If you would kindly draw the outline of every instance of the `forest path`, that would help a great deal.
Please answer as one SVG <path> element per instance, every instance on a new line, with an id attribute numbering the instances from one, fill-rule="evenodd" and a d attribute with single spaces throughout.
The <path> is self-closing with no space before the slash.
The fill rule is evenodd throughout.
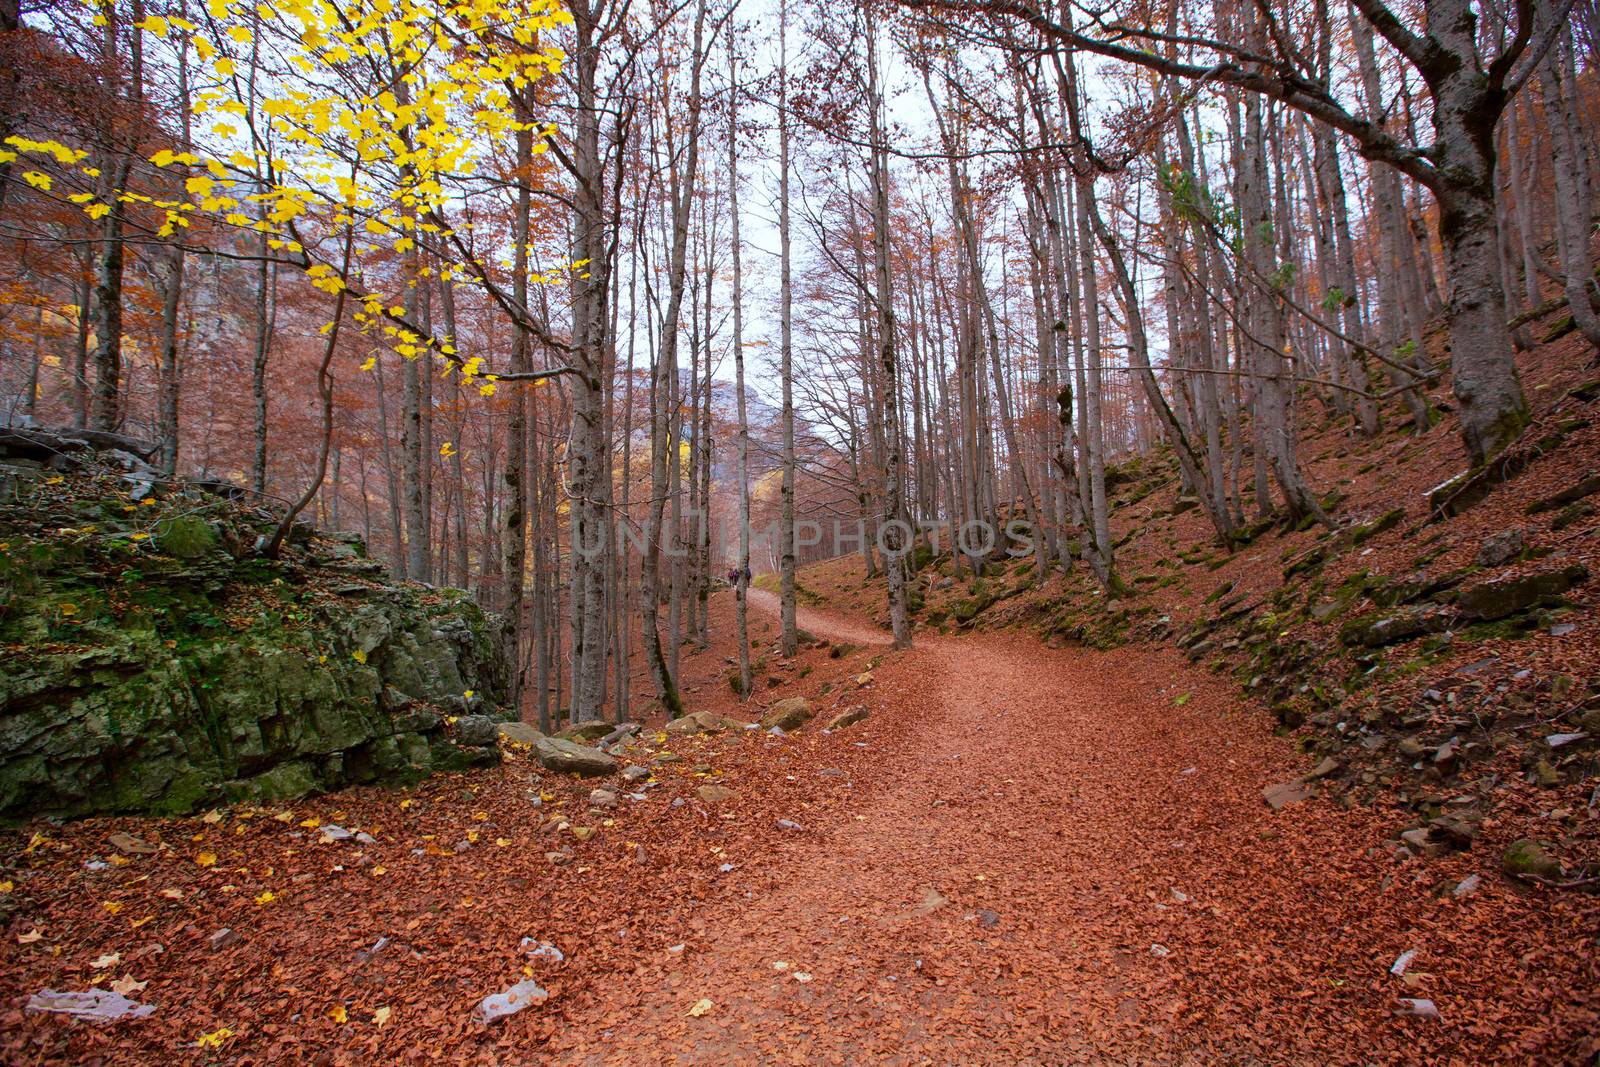
<path id="1" fill-rule="evenodd" d="M 834 615 L 818 611 L 796 604 L 796 624 L 798 628 L 820 637 L 859 644 L 890 644 L 890 635 L 884 631 Z M 748 604 L 753 610 L 770 615 L 775 621 L 780 616 L 780 600 L 777 594 L 752 586 L 747 589 Z"/>
<path id="2" fill-rule="evenodd" d="M 928 638 L 878 667 L 866 743 L 881 754 L 832 825 L 804 827 L 803 839 L 765 870 L 739 871 L 738 886 L 700 911 L 704 924 L 658 985 L 629 991 L 626 1002 L 573 1019 L 605 1052 L 567 1052 L 568 1063 L 815 1063 L 1338 1062 L 1373 1055 L 1374 1043 L 1405 1049 L 1446 1037 L 1436 1020 L 1395 1020 L 1396 997 L 1439 995 L 1405 988 L 1385 970 L 1419 935 L 1413 924 L 1435 899 L 1415 878 L 1397 886 L 1393 859 L 1372 856 L 1370 816 L 1314 805 L 1273 814 L 1259 791 L 1306 770 L 1288 741 L 1270 736 L 1259 713 L 1235 709 L 1232 688 L 1162 652 L 1051 650 L 1020 634 Z M 861 626 L 803 611 L 801 625 L 823 636 L 857 640 Z"/>

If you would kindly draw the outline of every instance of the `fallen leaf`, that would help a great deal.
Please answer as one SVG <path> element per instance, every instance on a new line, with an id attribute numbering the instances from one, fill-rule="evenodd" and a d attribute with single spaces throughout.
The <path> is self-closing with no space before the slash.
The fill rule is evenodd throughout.
<path id="1" fill-rule="evenodd" d="M 149 981 L 140 981 L 135 979 L 130 975 L 126 975 L 110 984 L 111 990 L 123 996 L 141 991 L 147 987 Z"/>
<path id="2" fill-rule="evenodd" d="M 701 1017 L 711 1011 L 714 1006 L 713 1000 L 706 998 L 702 998 L 694 1003 L 688 1011 L 688 1016 L 696 1018 Z"/>
<path id="3" fill-rule="evenodd" d="M 328 1013 L 330 1018 L 336 1023 L 343 1024 L 348 1021 L 348 1012 L 344 1005 L 335 1005 Z"/>
<path id="4" fill-rule="evenodd" d="M 96 969 L 106 969 L 118 964 L 121 960 L 120 953 L 112 953 L 103 955 L 90 962 L 91 966 Z"/>
<path id="5" fill-rule="evenodd" d="M 265 905 L 273 902 L 278 899 L 274 891 L 268 890 L 254 897 L 254 902 L 258 905 Z"/>
<path id="6" fill-rule="evenodd" d="M 197 1040 L 198 1047 L 205 1048 L 220 1048 L 227 1039 L 232 1036 L 232 1031 L 225 1026 L 209 1033 L 203 1033 Z"/>
<path id="7" fill-rule="evenodd" d="M 392 1012 L 390 1008 L 386 1006 L 382 1006 L 373 1011 L 373 1020 L 374 1024 L 381 1028 L 385 1025 L 391 1016 Z"/>
<path id="8" fill-rule="evenodd" d="M 17 940 L 18 944 L 30 944 L 42 940 L 43 934 L 36 928 L 27 933 L 18 935 Z"/>
<path id="9" fill-rule="evenodd" d="M 110 834 L 107 841 L 123 853 L 144 854 L 151 854 L 160 850 L 158 846 L 135 836 L 124 832 Z"/>
<path id="10" fill-rule="evenodd" d="M 201 852 L 196 857 L 195 862 L 200 866 L 208 868 L 214 866 L 217 862 L 217 856 L 211 852 Z"/>

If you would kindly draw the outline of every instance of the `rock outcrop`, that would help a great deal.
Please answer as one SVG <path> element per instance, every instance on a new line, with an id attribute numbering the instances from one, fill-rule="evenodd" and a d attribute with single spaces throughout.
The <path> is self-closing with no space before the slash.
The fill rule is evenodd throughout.
<path id="1" fill-rule="evenodd" d="M 194 488 L 159 496 L 111 471 L 20 478 L 0 517 L 0 820 L 123 812 L 183 813 L 221 802 L 265 802 L 361 783 L 412 781 L 426 773 L 500 758 L 491 714 L 505 693 L 506 675 L 491 619 L 463 592 L 390 582 L 356 536 L 325 538 L 301 528 L 279 560 L 258 558 L 252 546 L 273 515 Z"/>
<path id="2" fill-rule="evenodd" d="M 800 728 L 814 716 L 815 710 L 810 701 L 802 697 L 790 697 L 778 701 L 771 705 L 761 720 L 761 725 L 764 729 L 779 728 L 786 732 Z"/>

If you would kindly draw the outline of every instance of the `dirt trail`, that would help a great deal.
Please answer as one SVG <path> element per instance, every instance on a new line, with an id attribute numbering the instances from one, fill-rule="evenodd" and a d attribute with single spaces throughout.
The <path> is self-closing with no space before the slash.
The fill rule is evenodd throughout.
<path id="1" fill-rule="evenodd" d="M 1436 892 L 1453 860 L 1427 867 L 1368 848 L 1384 835 L 1371 814 L 1313 805 L 1274 815 L 1261 802 L 1260 789 L 1306 770 L 1288 742 L 1268 734 L 1258 713 L 1235 710 L 1230 684 L 1202 676 L 1162 653 L 1051 651 L 1022 636 L 968 636 L 927 640 L 878 668 L 873 714 L 857 742 L 882 751 L 869 781 L 856 781 L 853 811 L 815 827 L 800 812 L 766 812 L 803 821 L 802 839 L 772 869 L 740 871 L 743 887 L 704 908 L 702 930 L 665 969 L 661 979 L 572 1017 L 590 1051 L 556 1047 L 558 1063 L 755 1063 L 1410 1062 L 1446 1055 L 1517 1057 L 1515 1040 L 1542 1025 L 1528 1007 L 1494 1003 L 1496 971 L 1551 935 L 1493 883 L 1463 903 Z M 801 626 L 834 639 L 865 640 L 861 625 L 802 610 Z M 1396 1019 L 1400 996 L 1435 998 L 1443 1019 Z M 1414 947 L 1422 979 L 1410 988 L 1386 972 L 1396 957 Z M 1497 941 L 1464 935 L 1463 925 L 1494 924 Z M 712 1006 L 697 1018 L 688 1013 L 704 997 Z"/>
<path id="2" fill-rule="evenodd" d="M 796 625 L 800 629 L 821 637 L 859 644 L 889 644 L 891 639 L 886 632 L 836 616 L 816 611 L 797 604 L 796 611 Z M 757 612 L 765 613 L 776 619 L 779 614 L 780 601 L 777 594 L 751 586 L 747 591 L 749 605 Z"/>

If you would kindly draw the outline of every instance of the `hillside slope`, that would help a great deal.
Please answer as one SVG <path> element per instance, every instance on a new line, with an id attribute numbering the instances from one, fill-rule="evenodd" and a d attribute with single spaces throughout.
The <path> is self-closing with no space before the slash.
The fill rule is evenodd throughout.
<path id="1" fill-rule="evenodd" d="M 917 576 L 920 632 L 1024 627 L 1048 642 L 1107 648 L 1129 643 L 1176 645 L 1194 662 L 1237 681 L 1244 695 L 1325 764 L 1312 791 L 1352 804 L 1394 807 L 1396 839 L 1409 830 L 1404 847 L 1431 854 L 1469 846 L 1490 825 L 1501 848 L 1523 837 L 1541 840 L 1563 865 L 1526 876 L 1590 887 L 1600 865 L 1600 477 L 1600 383 L 1578 337 L 1542 346 L 1523 368 L 1537 409 L 1534 424 L 1496 469 L 1463 492 L 1441 492 L 1465 466 L 1449 419 L 1420 437 L 1403 424 L 1367 441 L 1332 421 L 1311 430 L 1302 450 L 1310 477 L 1340 525 L 1336 531 L 1258 523 L 1249 542 L 1232 553 L 1219 546 L 1194 503 L 1181 495 L 1176 466 L 1163 451 L 1109 471 L 1118 571 L 1133 593 L 1108 601 L 1084 567 L 1040 582 L 1031 559 L 990 561 L 981 577 L 957 573 L 947 554 Z M 864 580 L 861 560 L 851 556 L 806 569 L 800 583 L 824 604 L 886 620 L 882 582 Z M 1431 399 L 1442 407 L 1448 388 L 1441 382 Z"/>

